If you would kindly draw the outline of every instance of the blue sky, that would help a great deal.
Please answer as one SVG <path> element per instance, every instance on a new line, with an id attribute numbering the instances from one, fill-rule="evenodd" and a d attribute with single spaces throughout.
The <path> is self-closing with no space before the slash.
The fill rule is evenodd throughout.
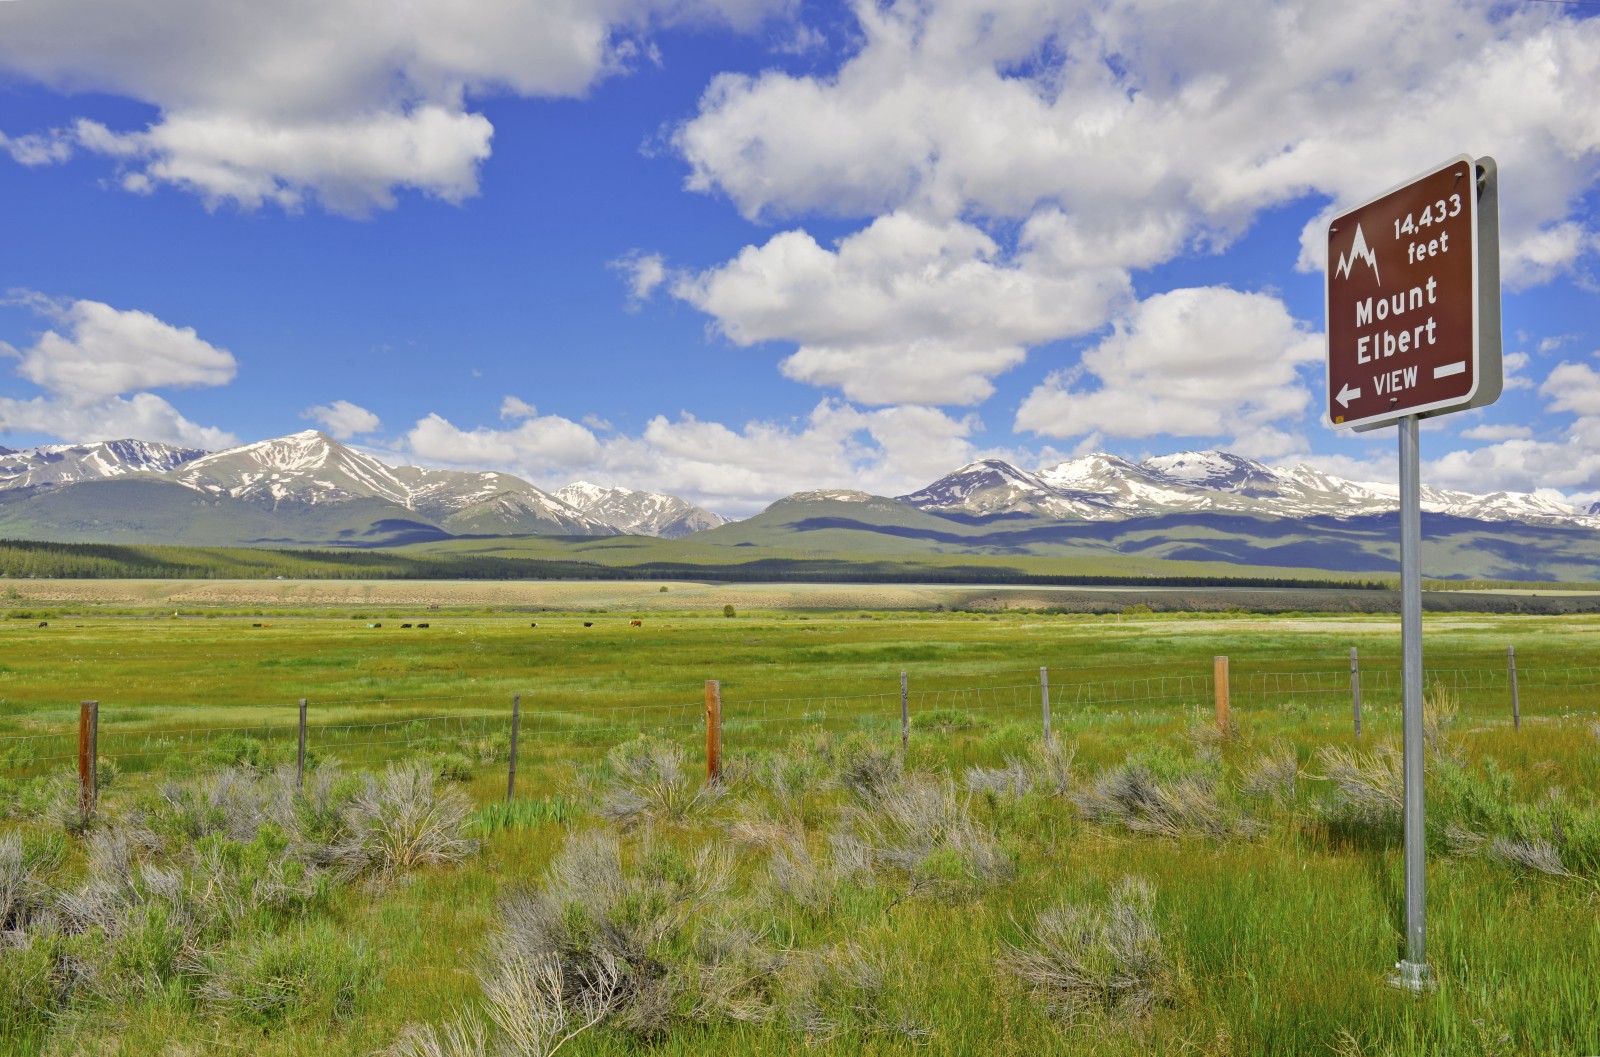
<path id="1" fill-rule="evenodd" d="M 579 479 L 672 492 L 738 516 L 800 487 L 909 491 L 974 458 L 994 454 L 1033 468 L 1096 449 L 1131 457 L 1213 446 L 1371 481 L 1393 476 L 1392 430 L 1352 437 L 1322 427 L 1322 233 L 1330 214 L 1457 153 L 1493 154 L 1501 164 L 1508 389 L 1498 405 L 1427 424 L 1425 482 L 1476 491 L 1553 489 L 1580 504 L 1600 497 L 1600 96 L 1600 8 L 1551 3 L 1377 2 L 930 0 L 830 3 L 790 0 L 470 0 L 403 10 L 374 0 L 290 0 L 253 9 L 199 0 L 0 0 L 0 442 L 10 446 L 128 436 L 215 448 L 317 426 L 396 462 L 510 470 L 548 487 Z"/>

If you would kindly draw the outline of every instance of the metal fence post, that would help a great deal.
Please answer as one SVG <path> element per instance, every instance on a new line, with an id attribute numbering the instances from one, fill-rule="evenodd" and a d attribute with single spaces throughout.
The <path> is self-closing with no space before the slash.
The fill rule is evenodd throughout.
<path id="1" fill-rule="evenodd" d="M 1520 730 L 1520 706 L 1517 673 L 1515 657 L 1514 646 L 1507 646 L 1507 652 L 1510 690 L 1513 714 L 1514 730 Z"/>
<path id="2" fill-rule="evenodd" d="M 1043 736 L 1046 743 L 1051 742 L 1052 738 L 1048 669 L 1046 665 L 1039 668 L 1040 676 L 1043 728 Z"/>
<path id="3" fill-rule="evenodd" d="M 900 695 L 902 750 L 903 752 L 908 749 L 909 731 L 908 688 L 908 675 L 903 670 L 900 674 Z"/>
<path id="4" fill-rule="evenodd" d="M 518 745 L 520 721 L 520 693 L 513 694 L 513 703 L 510 738 L 508 773 L 508 784 L 506 798 L 509 802 L 514 798 L 518 752 Z"/>
<path id="5" fill-rule="evenodd" d="M 97 749 L 98 701 L 89 700 L 80 702 L 79 747 L 80 812 L 86 822 L 93 814 L 97 803 Z"/>
<path id="6" fill-rule="evenodd" d="M 1216 723 L 1219 730 L 1226 731 L 1230 723 L 1229 659 L 1226 655 L 1214 657 L 1214 687 Z"/>
<path id="7" fill-rule="evenodd" d="M 298 732 L 296 778 L 296 788 L 303 788 L 303 783 L 307 736 L 307 699 L 302 697 L 299 701 L 298 714 Z"/>
<path id="8" fill-rule="evenodd" d="M 721 781 L 721 707 L 720 684 L 719 680 L 706 680 L 705 687 L 706 752 L 707 782 Z"/>
<path id="9" fill-rule="evenodd" d="M 1355 738 L 1360 738 L 1362 734 L 1362 722 L 1360 676 L 1358 653 L 1357 647 L 1351 646 L 1350 651 L 1350 671 L 1354 728 Z"/>

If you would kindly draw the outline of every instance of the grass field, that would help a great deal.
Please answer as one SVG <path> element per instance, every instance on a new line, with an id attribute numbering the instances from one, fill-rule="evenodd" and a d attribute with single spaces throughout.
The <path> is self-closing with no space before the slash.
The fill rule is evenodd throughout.
<path id="1" fill-rule="evenodd" d="M 532 1025 L 579 1031 L 561 1053 L 1600 1053 L 1600 851 L 1596 617 L 1436 616 L 1427 621 L 1427 657 L 1443 710 L 1430 751 L 1430 954 L 1442 986 L 1419 999 L 1386 988 L 1383 974 L 1400 954 L 1401 878 L 1387 746 L 1398 737 L 1397 623 L 1392 617 L 886 612 L 815 589 L 798 608 L 763 608 L 757 588 L 673 586 L 657 599 L 572 584 L 537 602 L 451 597 L 53 600 L 50 616 L 0 624 L 0 900 L 0 1053 L 372 1053 L 479 1053 L 521 1037 L 521 1052 L 541 1052 Z M 263 777 L 290 755 L 300 697 L 310 699 L 312 756 L 358 769 L 418 758 L 468 802 L 481 848 L 445 863 L 345 876 L 304 830 L 307 807 L 264 821 L 241 804 L 298 801 Z M 96 825 L 80 833 L 44 779 L 76 746 L 77 701 L 101 701 L 101 753 L 117 764 Z M 699 791 L 704 680 L 721 681 L 728 780 L 720 797 Z M 1211 734 L 1213 657 L 1229 656 L 1236 731 Z M 523 694 L 517 805 L 503 810 L 510 697 Z M 1365 735 L 1351 734 L 1350 647 L 1360 649 Z M 212 911 L 199 893 L 230 885 L 252 893 L 245 912 Z M 1039 668 L 1048 667 L 1057 753 L 1042 748 Z M 1516 647 L 1522 730 L 1511 729 L 1506 646 Z M 900 672 L 908 673 L 909 751 L 900 753 Z M 80 908 L 115 888 L 117 913 L 97 920 Z M 481 1026 L 487 1048 L 447 1046 L 451 1024 L 469 1041 Z M 182 878 L 182 912 L 152 877 Z M 271 873 L 304 858 L 307 876 Z"/>

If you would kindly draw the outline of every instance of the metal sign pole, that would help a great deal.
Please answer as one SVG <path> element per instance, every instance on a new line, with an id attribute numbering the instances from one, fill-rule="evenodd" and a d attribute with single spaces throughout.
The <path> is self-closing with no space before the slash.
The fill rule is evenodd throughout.
<path id="1" fill-rule="evenodd" d="M 1499 398 L 1504 385 L 1500 306 L 1497 167 L 1493 159 L 1462 154 L 1329 220 L 1326 284 L 1328 424 L 1361 432 L 1395 423 L 1399 432 L 1400 528 L 1403 669 L 1404 769 L 1405 952 L 1389 982 L 1416 993 L 1436 986 L 1426 955 L 1423 680 L 1418 419 L 1489 405 Z M 1352 693 L 1358 738 L 1360 734 L 1359 669 L 1352 649 Z"/>
<path id="2" fill-rule="evenodd" d="M 1424 765 L 1423 698 L 1423 662 L 1420 541 L 1420 483 L 1418 417 L 1412 414 L 1398 421 L 1403 697 L 1404 860 L 1405 874 L 1406 957 L 1396 965 L 1395 986 L 1418 993 L 1433 988 L 1433 975 L 1426 956 L 1426 908 L 1423 769 Z"/>

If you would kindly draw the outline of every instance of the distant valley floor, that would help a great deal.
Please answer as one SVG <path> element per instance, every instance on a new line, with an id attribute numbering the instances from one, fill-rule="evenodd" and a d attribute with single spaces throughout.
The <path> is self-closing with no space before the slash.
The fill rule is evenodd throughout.
<path id="1" fill-rule="evenodd" d="M 741 611 L 849 612 L 856 611 L 994 612 L 1026 610 L 1067 613 L 1183 612 L 1305 612 L 1398 613 L 1400 596 L 1395 591 L 1294 587 L 1046 587 L 1027 585 L 983 585 L 827 583 L 715 583 L 688 581 L 558 581 L 25 579 L 0 581 L 1 606 L 13 614 L 31 607 L 133 607 L 302 609 L 376 607 L 426 612 L 429 608 L 493 608 L 527 612 L 676 613 L 720 613 L 728 604 Z M 1600 592 L 1533 590 L 1424 592 L 1424 607 L 1427 611 L 1548 614 L 1600 612 Z"/>

